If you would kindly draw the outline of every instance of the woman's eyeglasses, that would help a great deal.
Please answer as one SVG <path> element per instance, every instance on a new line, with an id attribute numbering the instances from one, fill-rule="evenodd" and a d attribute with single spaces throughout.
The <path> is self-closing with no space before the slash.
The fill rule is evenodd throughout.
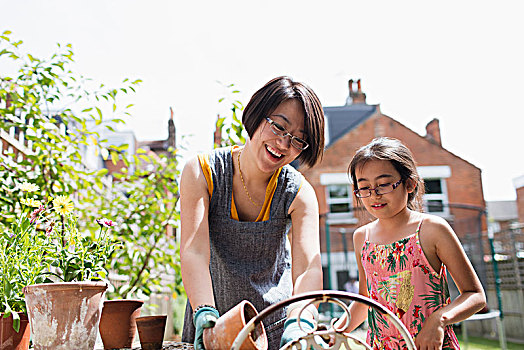
<path id="1" fill-rule="evenodd" d="M 395 183 L 389 183 L 378 185 L 378 186 L 374 188 L 368 187 L 357 189 L 353 191 L 357 198 L 366 198 L 371 196 L 372 192 L 373 191 L 374 191 L 376 195 L 381 195 L 386 194 L 391 192 L 396 188 L 402 183 L 402 179 L 401 179 Z"/>
<path id="2" fill-rule="evenodd" d="M 266 117 L 266 120 L 270 126 L 270 130 L 276 135 L 280 137 L 284 138 L 287 136 L 289 136 L 291 140 L 291 145 L 300 150 L 305 150 L 309 146 L 307 142 L 302 139 L 291 134 L 281 125 L 277 123 L 269 118 Z"/>

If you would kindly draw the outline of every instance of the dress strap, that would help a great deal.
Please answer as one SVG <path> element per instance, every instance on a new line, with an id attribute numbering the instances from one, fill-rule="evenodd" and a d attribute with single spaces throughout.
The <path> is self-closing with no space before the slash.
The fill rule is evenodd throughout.
<path id="1" fill-rule="evenodd" d="M 416 231 L 417 235 L 420 231 L 420 229 L 424 219 L 421 219 L 420 223 L 419 223 Z"/>

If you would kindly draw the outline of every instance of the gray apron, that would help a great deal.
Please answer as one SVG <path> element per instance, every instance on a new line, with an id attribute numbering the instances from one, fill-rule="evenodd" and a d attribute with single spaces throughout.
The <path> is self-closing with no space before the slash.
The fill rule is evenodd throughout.
<path id="1" fill-rule="evenodd" d="M 291 261 L 290 248 L 286 236 L 291 226 L 291 220 L 288 210 L 298 191 L 302 180 L 301 174 L 289 165 L 283 167 L 278 179 L 277 186 L 271 203 L 269 220 L 260 222 L 244 222 L 231 219 L 231 209 L 233 166 L 231 147 L 215 149 L 209 157 L 213 181 L 213 192 L 209 206 L 210 270 L 216 306 L 221 316 L 243 300 L 249 300 L 259 312 L 272 304 L 291 297 L 292 293 Z M 280 341 L 287 310 L 281 309 L 269 316 L 263 321 L 269 341 L 269 350 L 279 349 Z M 182 341 L 193 343 L 195 330 L 192 321 L 192 308 L 188 300 L 184 321 Z"/>

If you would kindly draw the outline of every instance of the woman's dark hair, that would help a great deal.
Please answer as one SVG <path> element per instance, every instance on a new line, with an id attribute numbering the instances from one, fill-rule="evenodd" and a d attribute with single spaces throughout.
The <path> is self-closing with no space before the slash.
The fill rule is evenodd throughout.
<path id="1" fill-rule="evenodd" d="M 369 144 L 360 148 L 356 153 L 349 165 L 348 170 L 355 189 L 357 188 L 357 181 L 355 173 L 357 168 L 363 167 L 368 161 L 375 160 L 383 160 L 390 161 L 399 174 L 404 185 L 406 184 L 406 180 L 411 179 L 413 182 L 414 188 L 413 192 L 409 193 L 407 207 L 412 210 L 422 211 L 422 197 L 424 193 L 424 183 L 422 178 L 418 174 L 414 157 L 409 149 L 397 139 L 385 137 L 373 139 Z M 361 205 L 361 199 L 355 196 L 359 205 Z"/>
<path id="2" fill-rule="evenodd" d="M 287 100 L 294 99 L 300 101 L 303 107 L 305 118 L 304 123 L 305 139 L 310 146 L 302 151 L 298 158 L 301 164 L 305 164 L 312 168 L 322 157 L 324 149 L 324 115 L 321 103 L 316 95 L 311 88 L 302 83 L 293 81 L 290 77 L 282 76 L 273 79 L 267 83 L 253 95 L 243 112 L 242 122 L 249 136 L 252 137 L 254 133 L 262 122 L 283 102 Z"/>

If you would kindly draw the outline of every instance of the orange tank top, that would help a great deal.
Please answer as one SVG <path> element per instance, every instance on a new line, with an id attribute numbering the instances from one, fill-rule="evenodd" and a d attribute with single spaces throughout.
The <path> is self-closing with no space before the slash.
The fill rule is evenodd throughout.
<path id="1" fill-rule="evenodd" d="M 269 219 L 270 210 L 272 199 L 276 189 L 279 175 L 282 169 L 281 167 L 275 171 L 270 180 L 266 189 L 265 199 L 260 212 L 255 222 L 264 221 Z M 213 191 L 213 181 L 212 174 L 209 163 L 209 154 L 199 154 L 198 159 L 201 167 L 208 186 L 208 192 L 211 199 Z M 234 196 L 232 194 L 231 199 L 231 218 L 232 218 L 238 221 L 238 215 L 234 200 Z M 236 149 L 240 146 L 233 146 L 231 149 L 231 153 Z"/>

